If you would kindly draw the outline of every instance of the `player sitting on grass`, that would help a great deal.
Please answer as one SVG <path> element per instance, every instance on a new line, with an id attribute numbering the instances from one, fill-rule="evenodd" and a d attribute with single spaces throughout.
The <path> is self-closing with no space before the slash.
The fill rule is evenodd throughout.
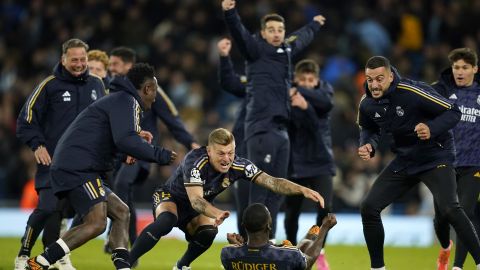
<path id="1" fill-rule="evenodd" d="M 230 244 L 222 249 L 221 256 L 222 264 L 226 270 L 243 269 L 266 269 L 289 270 L 297 270 L 310 269 L 319 255 L 327 232 L 337 223 L 335 215 L 329 214 L 323 219 L 321 228 L 316 225 L 312 226 L 303 240 L 299 242 L 297 247 L 291 245 L 288 241 L 284 241 L 284 245 L 280 247 L 273 245 L 269 240 L 269 234 L 272 227 L 272 220 L 269 212 L 265 205 L 259 203 L 255 203 L 246 208 L 243 215 L 242 221 L 248 237 L 246 244 L 244 240 L 239 234 L 233 233 L 227 234 L 227 238 Z"/>

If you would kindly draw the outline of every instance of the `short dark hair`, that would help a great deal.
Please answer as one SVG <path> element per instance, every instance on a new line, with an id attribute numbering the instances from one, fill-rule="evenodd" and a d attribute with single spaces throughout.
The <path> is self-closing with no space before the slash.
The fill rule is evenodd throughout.
<path id="1" fill-rule="evenodd" d="M 473 66 L 477 66 L 478 61 L 478 57 L 477 55 L 472 49 L 468 48 L 458 48 L 453 50 L 449 53 L 448 58 L 451 64 L 459 60 L 463 60 L 467 63 L 472 65 Z"/>
<path id="2" fill-rule="evenodd" d="M 285 23 L 285 21 L 283 17 L 278 14 L 272 13 L 273 14 L 268 14 L 262 17 L 261 20 L 261 28 L 263 31 L 266 27 L 266 23 L 269 21 L 276 21 L 280 22 Z"/>
<path id="3" fill-rule="evenodd" d="M 243 226 L 245 227 L 246 231 L 252 233 L 260 231 L 264 229 L 269 225 L 270 219 L 270 213 L 266 207 L 266 206 L 260 203 L 255 203 L 248 206 L 244 211 L 242 219 Z"/>
<path id="4" fill-rule="evenodd" d="M 132 49 L 127 47 L 121 46 L 122 47 L 117 47 L 111 50 L 110 55 L 111 56 L 116 56 L 122 59 L 123 62 L 128 63 L 135 63 L 136 61 L 136 52 Z"/>
<path id="5" fill-rule="evenodd" d="M 392 69 L 391 68 L 390 62 L 386 57 L 382 56 L 374 56 L 367 60 L 365 67 L 365 69 L 375 69 L 380 67 L 384 67 L 388 70 Z"/>
<path id="6" fill-rule="evenodd" d="M 129 70 L 126 76 L 127 76 L 137 90 L 141 88 L 143 83 L 148 79 L 152 79 L 155 76 L 153 67 L 146 63 L 137 63 Z"/>
<path id="7" fill-rule="evenodd" d="M 208 145 L 216 144 L 223 145 L 228 145 L 231 143 L 235 141 L 234 137 L 232 133 L 226 129 L 222 128 L 217 128 L 210 133 L 208 139 Z"/>
<path id="8" fill-rule="evenodd" d="M 305 59 L 300 61 L 295 65 L 295 73 L 297 74 L 310 73 L 314 73 L 317 77 L 320 71 L 319 66 L 314 60 L 309 59 Z"/>
<path id="9" fill-rule="evenodd" d="M 89 47 L 88 44 L 81 40 L 77 38 L 73 38 L 66 41 L 62 44 L 62 54 L 66 54 L 69 48 L 80 48 L 82 47 L 86 49 L 84 50 L 88 51 Z"/>

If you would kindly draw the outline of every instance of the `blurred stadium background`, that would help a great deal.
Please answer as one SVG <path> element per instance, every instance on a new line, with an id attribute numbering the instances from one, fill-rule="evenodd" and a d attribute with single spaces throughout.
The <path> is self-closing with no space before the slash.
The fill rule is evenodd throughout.
<path id="1" fill-rule="evenodd" d="M 108 52 L 114 47 L 122 45 L 136 49 L 138 60 L 156 66 L 159 82 L 174 102 L 188 128 L 200 143 L 205 143 L 208 132 L 215 127 L 231 127 L 240 101 L 221 90 L 217 82 L 217 60 L 216 41 L 228 34 L 225 29 L 219 0 L 85 0 L 81 1 L 37 0 L 2 0 L 0 7 L 0 236 L 18 237 L 22 234 L 28 213 L 19 210 L 22 204 L 27 208 L 33 197 L 28 186 L 36 170 L 32 152 L 15 138 L 16 117 L 27 96 L 31 93 L 35 85 L 48 75 L 60 57 L 62 42 L 74 36 L 86 41 L 92 49 L 100 49 Z M 356 155 L 358 131 L 355 123 L 357 103 L 363 92 L 363 64 L 372 55 L 387 55 L 402 75 L 432 83 L 447 65 L 447 53 L 455 47 L 469 47 L 477 51 L 480 38 L 480 0 L 360 0 L 352 1 L 324 0 L 244 0 L 236 2 L 244 23 L 250 31 L 258 31 L 260 17 L 269 12 L 276 12 L 286 17 L 287 33 L 297 29 L 318 14 L 324 14 L 328 21 L 319 36 L 301 57 L 312 58 L 321 64 L 321 77 L 335 86 L 335 106 L 332 117 L 332 134 L 337 171 L 334 183 L 334 212 L 341 213 L 339 226 L 332 231 L 331 241 L 336 243 L 361 244 L 363 240 L 357 207 L 376 175 L 391 158 L 387 144 L 382 145 L 380 153 L 371 163 L 361 162 Z M 431 197 L 425 187 L 419 186 L 386 210 L 387 243 L 404 245 L 431 246 L 434 242 L 431 220 L 432 210 Z M 174 167 L 158 167 L 154 167 L 147 183 L 135 189 L 135 199 L 139 208 L 149 209 L 152 190 L 167 179 Z M 185 149 L 174 141 L 164 126 L 160 125 L 163 144 L 184 155 Z M 300 224 L 311 225 L 313 204 L 307 204 Z M 224 208 L 233 209 L 233 200 L 228 192 L 217 199 Z M 243 71 L 243 61 L 233 44 L 233 59 L 238 72 Z M 233 216 L 224 228 L 235 230 Z M 143 223 L 150 218 L 148 214 L 144 214 Z M 389 242 L 389 235 L 396 238 Z"/>

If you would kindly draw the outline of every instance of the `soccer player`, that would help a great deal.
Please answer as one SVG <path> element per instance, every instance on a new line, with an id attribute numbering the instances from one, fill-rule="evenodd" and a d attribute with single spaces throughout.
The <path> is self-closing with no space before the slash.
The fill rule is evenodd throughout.
<path id="1" fill-rule="evenodd" d="M 176 153 L 162 148 L 150 145 L 146 140 L 151 140 L 152 135 L 140 129 L 140 116 L 143 110 L 150 108 L 156 96 L 158 87 L 153 68 L 147 64 L 137 64 L 128 72 L 127 76 L 115 78 L 110 85 L 116 91 L 101 99 L 84 110 L 73 122 L 61 137 L 54 153 L 51 169 L 52 190 L 58 197 L 67 198 L 77 214 L 81 216 L 83 223 L 70 229 L 56 242 L 47 247 L 42 254 L 28 260 L 26 270 L 46 269 L 56 261 L 73 250 L 99 235 L 105 230 L 108 215 L 112 220 L 112 228 L 110 236 L 110 243 L 113 249 L 112 260 L 116 269 L 130 270 L 128 247 L 128 234 L 129 212 L 128 207 L 113 193 L 103 186 L 103 175 L 111 169 L 114 155 L 118 151 L 139 159 L 157 162 L 161 164 L 170 164 L 176 157 Z"/>
<path id="2" fill-rule="evenodd" d="M 246 269 L 266 269 L 289 270 L 298 270 L 311 269 L 316 259 L 320 254 L 326 234 L 337 222 L 334 214 L 328 214 L 323 220 L 320 229 L 316 224 L 311 228 L 304 239 L 300 242 L 298 247 L 286 245 L 278 247 L 272 244 L 269 240 L 269 232 L 272 228 L 272 220 L 269 211 L 263 204 L 255 203 L 245 209 L 243 217 L 243 225 L 247 232 L 248 240 L 245 244 L 242 237 L 236 234 L 227 234 L 227 238 L 232 245 L 223 248 L 221 254 L 221 260 L 223 265 L 226 270 Z"/>
<path id="3" fill-rule="evenodd" d="M 185 146 L 188 150 L 200 147 L 195 141 L 192 135 L 188 132 L 183 123 L 175 106 L 163 89 L 159 86 L 157 90 L 157 96 L 149 111 L 144 112 L 140 125 L 143 130 L 150 132 L 153 136 L 153 144 L 157 143 L 160 139 L 161 134 L 158 131 L 157 124 L 159 119 L 163 122 L 169 131 L 178 142 Z M 129 238 L 130 244 L 134 243 L 137 237 L 137 219 L 135 207 L 133 200 L 133 193 L 134 185 L 144 183 L 148 178 L 150 171 L 150 162 L 142 160 L 137 160 L 134 164 L 130 165 L 123 163 L 119 166 L 114 174 L 115 178 L 113 183 L 114 191 L 122 201 L 128 205 L 130 210 Z M 117 47 L 111 51 L 109 71 L 114 76 L 125 76 L 135 62 L 136 56 L 134 49 L 126 47 Z M 109 253 L 112 251 L 107 240 L 104 247 L 105 252 Z"/>
<path id="4" fill-rule="evenodd" d="M 420 182 L 424 183 L 432 193 L 438 214 L 444 217 L 452 224 L 460 239 L 466 246 L 480 270 L 480 243 L 471 223 L 459 204 L 456 192 L 455 172 L 452 166 L 455 158 L 453 137 L 449 130 L 457 124 L 462 114 L 457 106 L 441 96 L 425 83 L 402 78 L 391 65 L 387 57 L 375 56 L 368 60 L 365 67 L 366 83 L 366 93 L 360 102 L 358 116 L 358 123 L 360 127 L 360 146 L 357 151 L 361 159 L 368 161 L 373 157 L 381 134 L 391 134 L 393 138 L 392 151 L 397 155 L 378 176 L 367 196 L 361 204 L 361 212 L 364 234 L 370 256 L 372 269 L 385 269 L 383 251 L 384 231 L 380 214 L 382 210 L 407 191 Z"/>
<path id="5" fill-rule="evenodd" d="M 479 68 L 477 64 L 478 60 L 477 54 L 471 49 L 467 48 L 458 48 L 451 51 L 448 56 L 451 67 L 443 71 L 438 82 L 432 86 L 442 95 L 458 105 L 462 113 L 460 121 L 453 130 L 456 152 L 456 160 L 455 164 L 456 170 L 457 189 L 460 205 L 464 208 L 467 215 L 475 227 L 477 232 L 480 232 L 480 226 L 478 217 L 475 213 L 478 203 L 478 199 L 480 192 L 480 126 L 476 121 L 480 111 L 480 77 L 477 72 Z M 446 218 L 438 215 L 435 216 L 435 227 L 442 248 L 437 262 L 438 266 L 437 270 L 446 270 L 448 267 L 451 244 L 449 239 L 450 233 L 450 226 Z M 454 270 L 462 270 L 467 254 L 467 249 L 465 245 L 462 241 L 456 240 L 457 245 L 455 253 Z"/>
<path id="6" fill-rule="evenodd" d="M 253 163 L 248 160 L 235 155 L 235 141 L 233 136 L 227 129 L 219 128 L 211 132 L 208 139 L 208 146 L 190 151 L 185 157 L 175 172 L 169 179 L 162 188 L 156 190 L 153 196 L 153 209 L 155 220 L 142 231 L 132 248 L 130 259 L 132 263 L 155 246 L 162 236 L 170 232 L 173 227 L 177 227 L 183 231 L 189 244 L 186 252 L 176 264 L 173 269 L 178 270 L 190 270 L 190 264 L 210 247 L 218 231 L 217 227 L 229 216 L 230 212 L 215 207 L 212 202 L 216 196 L 222 192 L 236 181 L 247 181 L 264 187 L 276 193 L 287 195 L 296 195 L 300 194 L 318 203 L 323 207 L 323 199 L 319 193 L 308 188 L 299 185 L 282 178 L 273 177 L 257 168 Z"/>
<path id="7" fill-rule="evenodd" d="M 52 226 L 45 229 L 43 238 L 45 246 L 52 244 L 59 238 L 61 215 L 60 205 L 52 190 L 50 175 L 51 161 L 51 155 L 55 150 L 58 141 L 66 129 L 81 111 L 101 97 L 105 95 L 105 90 L 102 82 L 98 77 L 90 75 L 87 68 L 87 55 L 88 45 L 80 39 L 71 39 L 63 43 L 61 61 L 55 67 L 52 74 L 46 78 L 39 84 L 28 98 L 17 119 L 17 137 L 31 148 L 33 152 L 38 165 L 35 177 L 35 188 L 39 197 L 39 204 L 29 217 L 24 235 L 21 241 L 22 245 L 15 261 L 15 270 L 23 270 L 37 238 L 44 227 L 47 219 Z M 59 261 L 63 269 L 74 269 L 68 256 Z"/>
<path id="8" fill-rule="evenodd" d="M 285 29 L 284 18 L 277 14 L 269 14 L 264 16 L 261 21 L 261 31 L 259 36 L 252 36 L 248 30 L 244 27 L 236 10 L 236 0 L 222 0 L 222 6 L 227 26 L 242 55 L 247 60 L 247 89 L 248 97 L 245 124 L 245 138 L 247 146 L 247 157 L 261 169 L 271 175 L 277 177 L 286 177 L 290 154 L 290 143 L 288 133 L 289 116 L 291 107 L 290 102 L 289 89 L 291 88 L 293 75 L 292 58 L 302 51 L 313 39 L 325 21 L 324 17 L 320 15 L 315 16 L 311 22 L 285 39 Z M 259 186 L 250 185 L 250 203 L 258 202 L 266 205 L 272 215 L 273 225 L 271 238 L 274 238 L 276 227 L 276 219 L 283 197 Z"/>

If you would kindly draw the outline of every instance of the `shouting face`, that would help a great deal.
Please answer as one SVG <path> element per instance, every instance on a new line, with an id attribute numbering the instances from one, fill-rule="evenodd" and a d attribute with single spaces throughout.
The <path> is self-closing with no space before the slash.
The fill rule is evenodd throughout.
<path id="1" fill-rule="evenodd" d="M 367 85 L 372 97 L 376 99 L 381 98 L 389 87 L 393 80 L 393 73 L 388 69 L 384 67 L 379 67 L 374 69 L 366 68 L 365 71 Z"/>

